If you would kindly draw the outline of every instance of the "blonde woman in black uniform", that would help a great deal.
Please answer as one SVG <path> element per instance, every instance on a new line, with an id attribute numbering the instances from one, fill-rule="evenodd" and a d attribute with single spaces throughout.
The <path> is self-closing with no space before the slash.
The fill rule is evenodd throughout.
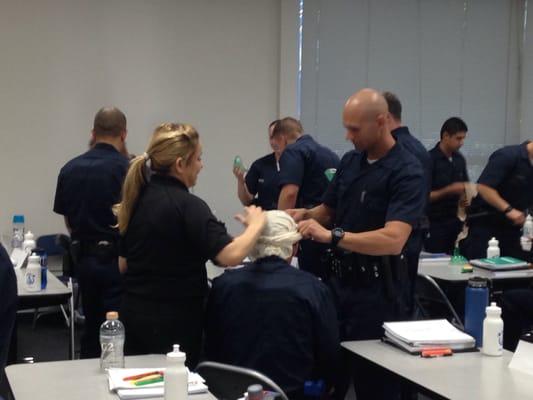
<path id="1" fill-rule="evenodd" d="M 240 264 L 253 247 L 265 223 L 265 215 L 261 208 L 252 206 L 245 208 L 244 214 L 236 217 L 246 226 L 244 232 L 233 239 L 228 233 L 223 223 L 218 221 L 204 201 L 189 192 L 189 188 L 195 185 L 199 173 L 203 166 L 201 158 L 202 148 L 197 131 L 192 126 L 185 124 L 165 123 L 156 128 L 146 152 L 133 160 L 124 183 L 122 202 L 117 206 L 118 224 L 121 235 L 120 268 L 124 276 L 125 288 L 121 311 L 121 317 L 126 329 L 125 354 L 167 353 L 175 342 L 187 353 L 187 365 L 193 369 L 198 361 L 202 339 L 202 327 L 204 316 L 204 302 L 207 291 L 206 261 L 210 259 L 219 265 L 230 266 Z"/>

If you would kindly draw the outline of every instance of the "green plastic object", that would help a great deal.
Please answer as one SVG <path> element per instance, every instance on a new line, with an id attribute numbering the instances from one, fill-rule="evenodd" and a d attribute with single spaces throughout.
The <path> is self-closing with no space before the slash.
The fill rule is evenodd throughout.
<path id="1" fill-rule="evenodd" d="M 241 156 L 237 156 L 239 155 L 235 156 L 233 164 L 233 167 L 236 168 L 240 169 L 242 172 L 246 172 L 246 168 L 243 163 L 240 157 Z"/>
<path id="2" fill-rule="evenodd" d="M 463 256 L 460 254 L 459 249 L 460 248 L 456 247 L 455 246 L 453 254 L 451 258 L 450 263 L 452 265 L 459 265 L 464 266 L 462 265 L 468 264 L 468 260 Z"/>
<path id="3" fill-rule="evenodd" d="M 324 173 L 329 182 L 331 182 L 333 179 L 335 175 L 337 170 L 334 168 L 329 168 L 324 171 Z"/>

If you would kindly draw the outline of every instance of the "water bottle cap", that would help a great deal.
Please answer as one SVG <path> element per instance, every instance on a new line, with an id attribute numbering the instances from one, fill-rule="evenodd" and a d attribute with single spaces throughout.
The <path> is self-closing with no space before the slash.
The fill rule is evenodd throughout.
<path id="1" fill-rule="evenodd" d="M 174 359 L 181 359 L 185 360 L 186 356 L 186 354 L 185 353 L 180 351 L 180 345 L 178 344 L 174 344 L 173 347 L 173 351 L 168 353 L 167 352 L 167 357 L 170 357 Z"/>
<path id="2" fill-rule="evenodd" d="M 25 221 L 24 215 L 14 215 L 13 218 L 13 223 L 24 223 Z"/>
<path id="3" fill-rule="evenodd" d="M 532 221 L 533 223 L 533 218 L 529 213 L 526 218 L 526 221 Z"/>
<path id="4" fill-rule="evenodd" d="M 473 277 L 468 280 L 468 285 L 469 287 L 478 288 L 486 288 L 488 285 L 488 281 L 486 278 L 478 277 Z"/>
<path id="5" fill-rule="evenodd" d="M 250 395 L 259 394 L 263 392 L 263 388 L 262 385 L 258 384 L 253 384 L 248 387 L 247 390 L 248 395 Z"/>
<path id="6" fill-rule="evenodd" d="M 117 320 L 119 315 L 118 312 L 114 311 L 110 311 L 106 313 L 106 319 L 109 320 Z"/>
<path id="7" fill-rule="evenodd" d="M 487 307 L 486 308 L 486 314 L 488 315 L 495 316 L 499 316 L 501 313 L 501 308 L 497 306 L 498 305 L 494 302 L 491 302 L 491 305 Z"/>
<path id="8" fill-rule="evenodd" d="M 490 239 L 488 243 L 490 247 L 491 246 L 497 246 L 499 245 L 499 241 L 494 237 Z"/>
<path id="9" fill-rule="evenodd" d="M 26 240 L 34 240 L 34 235 L 31 231 L 27 231 L 29 232 L 25 233 L 24 238 Z"/>

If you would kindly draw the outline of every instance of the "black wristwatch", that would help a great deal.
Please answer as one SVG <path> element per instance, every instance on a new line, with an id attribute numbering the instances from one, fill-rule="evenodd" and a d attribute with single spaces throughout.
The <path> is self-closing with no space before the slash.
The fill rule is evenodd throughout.
<path id="1" fill-rule="evenodd" d="M 332 248 L 336 248 L 338 244 L 343 237 L 344 237 L 345 233 L 343 229 L 339 227 L 337 227 L 331 230 L 332 237 L 331 242 L 331 246 Z"/>
<path id="2" fill-rule="evenodd" d="M 503 210 L 503 214 L 507 215 L 505 214 L 507 214 L 514 209 L 510 204 L 508 207 L 507 207 Z"/>

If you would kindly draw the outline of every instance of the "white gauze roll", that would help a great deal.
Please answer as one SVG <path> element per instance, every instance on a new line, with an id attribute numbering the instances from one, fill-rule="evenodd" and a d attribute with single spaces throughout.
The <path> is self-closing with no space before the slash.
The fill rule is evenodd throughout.
<path id="1" fill-rule="evenodd" d="M 293 244 L 301 240 L 301 236 L 298 232 L 297 225 L 291 216 L 284 211 L 276 210 L 266 211 L 266 224 L 254 248 L 248 256 L 252 261 L 269 256 L 277 256 L 285 260 L 291 257 Z"/>

